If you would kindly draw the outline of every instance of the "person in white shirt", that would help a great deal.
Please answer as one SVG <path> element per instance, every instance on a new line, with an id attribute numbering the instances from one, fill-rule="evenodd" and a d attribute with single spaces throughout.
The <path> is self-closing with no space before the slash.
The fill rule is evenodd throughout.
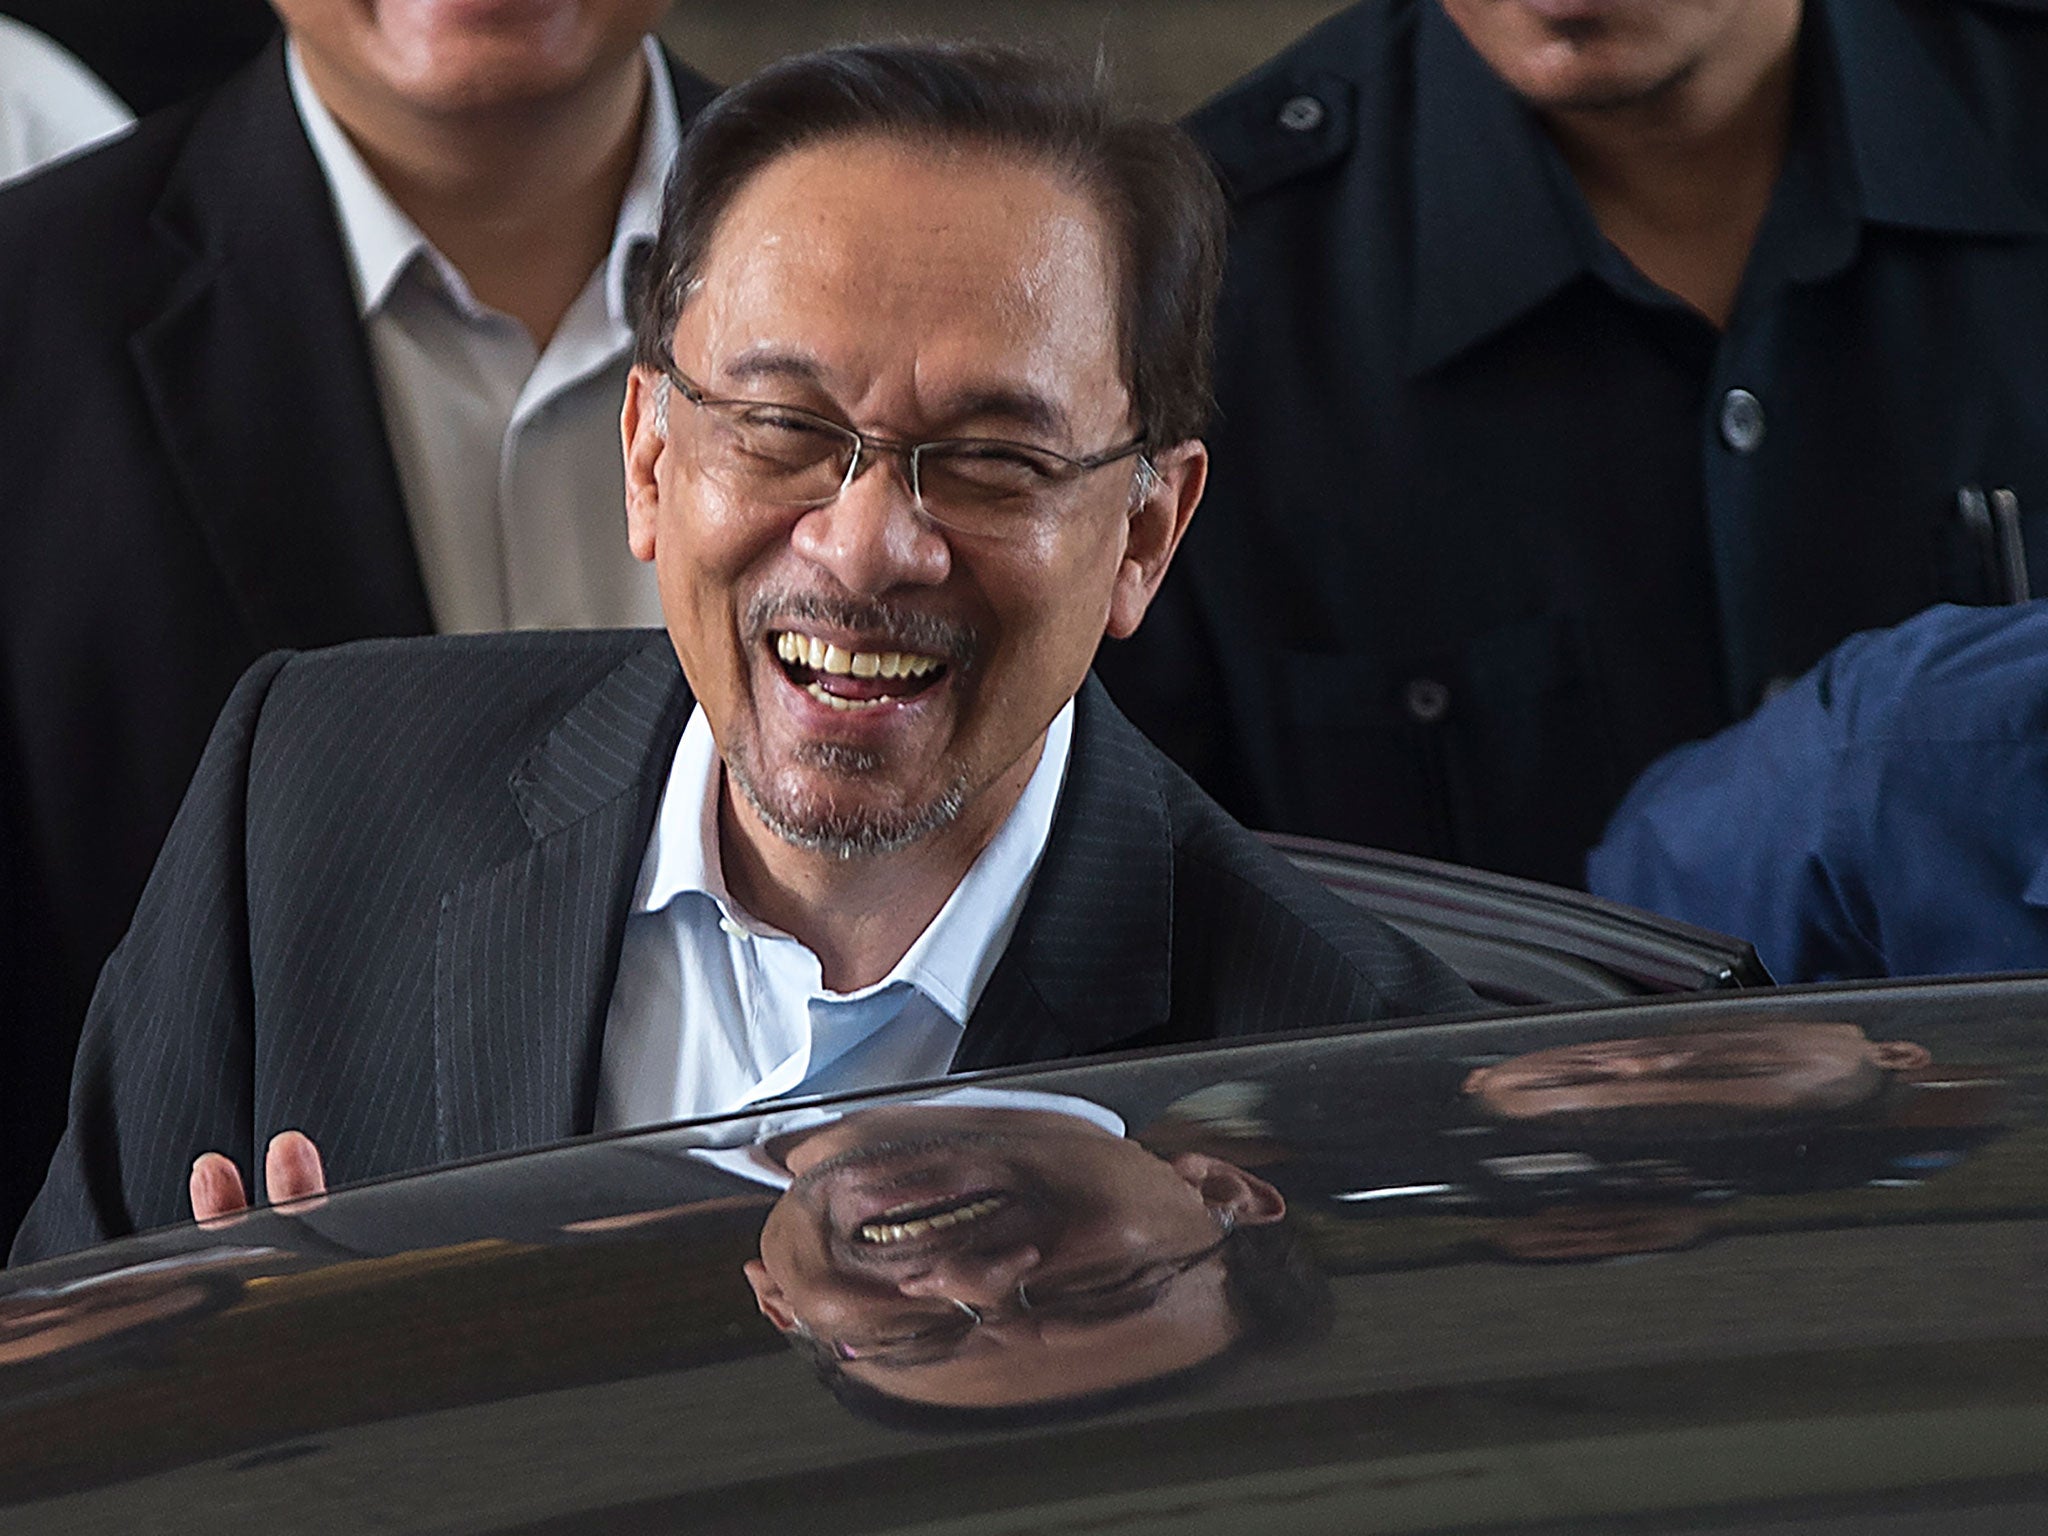
<path id="1" fill-rule="evenodd" d="M 133 121 L 127 109 L 84 65 L 47 37 L 11 18 L 0 15 L 0 186 L 118 133 Z"/>
<path id="2" fill-rule="evenodd" d="M 632 336 L 630 280 L 656 233 L 662 182 L 679 140 L 678 94 L 661 48 L 644 29 L 666 5 L 630 0 L 587 23 L 605 45 L 579 131 L 523 135 L 517 113 L 446 114 L 439 102 L 485 88 L 511 96 L 507 73 L 538 68 L 521 53 L 508 63 L 485 57 L 461 74 L 464 51 L 485 54 L 484 44 L 449 22 L 410 38 L 393 23 L 370 28 L 333 4 L 286 0 L 290 92 L 333 198 L 426 591 L 439 632 L 659 623 L 653 581 L 627 550 L 618 518 L 593 514 L 623 500 L 615 430 Z M 403 60 L 409 50 L 433 64 L 414 80 Z"/>
<path id="3" fill-rule="evenodd" d="M 656 231 L 662 179 L 684 126 L 715 92 L 651 39 L 667 0 L 570 0 L 371 6 L 348 0 L 281 0 L 284 38 L 224 86 L 147 118 L 129 135 L 0 192 L 0 329 L 11 349 L 0 379 L 0 501 L 7 558 L 0 560 L 0 846 L 0 961 L 14 1004 L 0 1035 L 0 1236 L 19 1217 L 62 1127 L 63 1077 L 100 967 L 122 934 L 216 715 L 240 674 L 265 652 L 390 634 L 658 623 L 656 585 L 626 546 L 616 425 L 632 341 L 631 287 Z"/>

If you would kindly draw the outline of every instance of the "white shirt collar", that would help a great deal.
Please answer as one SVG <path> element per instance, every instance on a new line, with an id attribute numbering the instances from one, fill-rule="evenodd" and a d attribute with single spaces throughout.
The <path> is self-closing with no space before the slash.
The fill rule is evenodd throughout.
<path id="1" fill-rule="evenodd" d="M 287 71 L 293 99 L 332 195 L 363 318 L 380 311 L 396 284 L 417 257 L 430 263 L 454 301 L 471 311 L 481 311 L 465 281 L 388 195 L 311 84 L 295 44 L 287 46 Z M 619 213 L 604 269 L 607 313 L 616 327 L 630 327 L 633 253 L 656 239 L 666 173 L 680 142 L 679 116 L 664 54 L 652 35 L 642 42 L 649 84 L 639 152 Z"/>
<path id="2" fill-rule="evenodd" d="M 884 979 L 845 997 L 860 998 L 901 983 L 913 985 L 958 1024 L 965 1024 L 1013 932 L 1030 882 L 1049 837 L 1072 744 L 1074 705 L 1070 699 L 1048 726 L 1040 758 L 1016 805 L 929 925 Z M 719 799 L 722 789 L 722 764 L 706 715 L 694 707 L 677 748 L 635 892 L 633 911 L 654 913 L 680 897 L 699 895 L 716 903 L 725 919 L 763 937 L 788 938 L 749 915 L 735 902 L 723 877 L 719 851 Z"/>
<path id="3" fill-rule="evenodd" d="M 753 1119 L 679 1130 L 650 1144 L 662 1149 L 677 1142 L 688 1143 L 689 1155 L 745 1178 L 773 1187 L 786 1189 L 793 1180 L 786 1167 L 767 1153 L 767 1143 L 799 1132 L 821 1128 L 855 1113 L 881 1106 L 995 1109 L 1066 1115 L 1090 1124 L 1122 1140 L 1128 1135 L 1125 1119 L 1105 1105 L 1070 1095 L 1044 1091 L 968 1086 L 934 1092 L 929 1090 L 909 1095 L 883 1095 L 848 1103 L 798 1108 Z"/>

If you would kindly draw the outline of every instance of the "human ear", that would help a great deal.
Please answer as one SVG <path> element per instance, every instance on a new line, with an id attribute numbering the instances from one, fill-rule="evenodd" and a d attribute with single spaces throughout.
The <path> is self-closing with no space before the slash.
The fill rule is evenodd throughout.
<path id="1" fill-rule="evenodd" d="M 1111 638 L 1122 639 L 1135 632 L 1166 573 L 1169 564 L 1201 498 L 1206 481 L 1207 453 L 1204 443 L 1192 439 L 1148 457 L 1152 472 L 1145 475 L 1127 518 L 1125 546 L 1114 583 L 1106 631 Z"/>
<path id="2" fill-rule="evenodd" d="M 1892 1072 L 1921 1069 L 1931 1064 L 1931 1055 L 1926 1047 L 1912 1042 L 1893 1041 L 1873 1043 L 1873 1059 L 1880 1069 Z"/>
<path id="3" fill-rule="evenodd" d="M 621 420 L 628 540 L 632 555 L 644 562 L 654 558 L 660 496 L 659 463 L 667 448 L 666 380 L 637 364 L 629 373 Z"/>
<path id="4" fill-rule="evenodd" d="M 745 1276 L 754 1292 L 759 1310 L 778 1330 L 786 1333 L 796 1331 L 799 1325 L 795 1315 L 788 1305 L 785 1294 L 759 1260 L 748 1260 L 744 1267 Z"/>
<path id="5" fill-rule="evenodd" d="M 1180 1153 L 1168 1162 L 1212 1210 L 1228 1211 L 1237 1226 L 1265 1225 L 1280 1221 L 1286 1214 L 1286 1200 L 1272 1184 L 1230 1163 L 1199 1153 Z"/>

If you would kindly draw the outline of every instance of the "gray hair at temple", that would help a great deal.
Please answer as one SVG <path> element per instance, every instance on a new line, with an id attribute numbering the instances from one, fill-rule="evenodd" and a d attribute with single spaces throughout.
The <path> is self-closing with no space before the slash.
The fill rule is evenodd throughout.
<path id="1" fill-rule="evenodd" d="M 720 219 L 749 178 L 785 153 L 834 139 L 876 136 L 942 148 L 979 147 L 1045 167 L 1073 184 L 1099 208 L 1119 258 L 1119 343 L 1124 377 L 1138 429 L 1153 452 L 1200 435 L 1210 416 L 1214 314 L 1223 261 L 1226 215 L 1223 194 L 1201 150 L 1171 123 L 1126 114 L 1115 106 L 1101 80 L 1045 55 L 990 45 L 953 43 L 891 43 L 839 47 L 784 59 L 725 92 L 695 120 L 680 149 L 665 192 L 661 227 L 640 291 L 636 360 L 657 368 Z"/>

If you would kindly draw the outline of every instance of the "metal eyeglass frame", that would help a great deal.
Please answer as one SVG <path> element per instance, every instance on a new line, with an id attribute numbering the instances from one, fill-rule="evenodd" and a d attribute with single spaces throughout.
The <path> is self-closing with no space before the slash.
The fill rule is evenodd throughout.
<path id="1" fill-rule="evenodd" d="M 835 489 L 828 495 L 775 504 L 809 509 L 827 505 L 845 492 L 867 465 L 890 455 L 904 460 L 906 481 L 918 512 L 941 526 L 956 527 L 946 516 L 927 505 L 921 491 L 920 460 L 926 450 L 981 447 L 1013 450 L 1027 457 L 1053 461 L 1067 472 L 1057 483 L 1065 485 L 1094 470 L 1137 455 L 1140 460 L 1140 485 L 1147 483 L 1156 472 L 1145 457 L 1146 439 L 1142 433 L 1122 444 L 1085 457 L 1074 457 L 1040 445 L 999 438 L 950 438 L 911 443 L 867 433 L 807 409 L 774 401 L 711 396 L 680 370 L 666 346 L 657 357 L 664 377 L 692 405 L 703 409 L 770 410 L 791 416 L 851 445 L 846 466 Z"/>
<path id="2" fill-rule="evenodd" d="M 960 1340 L 968 1336 L 976 1328 L 1001 1318 L 994 1309 L 978 1308 L 954 1296 L 942 1298 L 963 1313 L 964 1325 L 942 1325 L 876 1346 L 851 1346 L 833 1337 L 821 1341 L 834 1358 L 844 1363 L 883 1359 L 882 1350 L 938 1340 L 952 1334 L 957 1326 Z M 1162 1294 L 1167 1287 L 1211 1258 L 1224 1251 L 1238 1231 L 1234 1213 L 1226 1207 L 1210 1207 L 1221 1229 L 1218 1239 L 1194 1252 L 1162 1263 L 1155 1294 Z M 1032 1303 L 1028 1280 L 1018 1282 L 1012 1307 L 1007 1310 L 1021 1316 L 1044 1310 L 1046 1302 Z M 798 1330 L 815 1339 L 819 1338 L 806 1325 L 798 1324 Z M 857 1352 L 861 1347 L 873 1350 L 870 1354 Z"/>

